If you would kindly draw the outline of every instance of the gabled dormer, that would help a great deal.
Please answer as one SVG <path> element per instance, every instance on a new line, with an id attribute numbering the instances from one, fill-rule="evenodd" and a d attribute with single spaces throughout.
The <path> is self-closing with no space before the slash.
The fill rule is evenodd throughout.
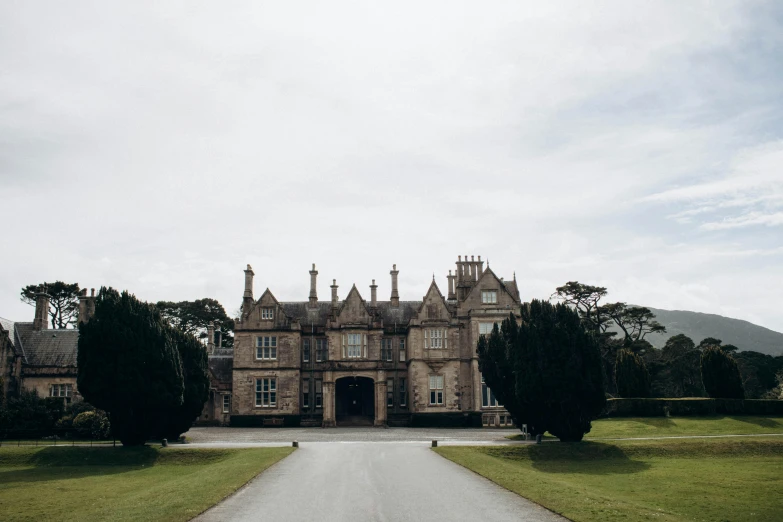
<path id="1" fill-rule="evenodd" d="M 479 277 L 466 296 L 464 300 L 460 304 L 460 311 L 465 312 L 472 310 L 498 310 L 498 309 L 518 311 L 519 302 L 518 291 L 515 284 L 511 287 L 504 283 L 488 266 Z"/>
<path id="2" fill-rule="evenodd" d="M 424 297 L 421 305 L 418 311 L 418 319 L 420 323 L 431 322 L 448 322 L 451 315 L 445 299 L 434 279 Z"/>
<path id="3" fill-rule="evenodd" d="M 255 327 L 263 329 L 271 329 L 288 323 L 288 319 L 284 312 L 282 307 L 271 291 L 267 288 L 259 299 L 253 304 L 253 308 L 248 315 L 246 322 Z"/>
<path id="4" fill-rule="evenodd" d="M 340 324 L 345 325 L 359 324 L 364 325 L 369 324 L 370 318 L 370 314 L 366 303 L 362 298 L 355 284 L 354 284 L 339 310 L 337 317 Z"/>

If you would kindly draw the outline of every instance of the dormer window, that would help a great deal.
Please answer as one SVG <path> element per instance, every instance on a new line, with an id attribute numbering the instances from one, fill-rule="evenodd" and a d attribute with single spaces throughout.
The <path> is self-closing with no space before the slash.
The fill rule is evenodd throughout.
<path id="1" fill-rule="evenodd" d="M 262 308 L 261 311 L 261 319 L 264 320 L 272 320 L 274 317 L 274 309 L 272 308 Z"/>
<path id="2" fill-rule="evenodd" d="M 482 304 L 497 304 L 497 290 L 482 290 L 481 295 L 482 300 Z"/>

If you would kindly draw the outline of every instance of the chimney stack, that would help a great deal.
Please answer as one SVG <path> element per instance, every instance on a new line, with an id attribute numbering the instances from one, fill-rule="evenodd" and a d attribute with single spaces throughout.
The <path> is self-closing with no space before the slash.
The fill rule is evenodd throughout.
<path id="1" fill-rule="evenodd" d="M 478 261 L 477 266 L 478 264 L 479 278 L 484 271 L 483 266 L 484 262 L 482 260 L 481 262 L 481 257 L 479 254 L 478 259 Z"/>
<path id="2" fill-rule="evenodd" d="M 451 300 L 456 299 L 455 292 L 455 284 L 454 286 L 456 276 L 452 275 L 452 271 L 450 269 L 447 277 L 448 281 L 448 299 Z"/>
<path id="3" fill-rule="evenodd" d="M 243 297 L 243 310 L 245 314 L 248 313 L 254 301 L 253 296 L 253 281 L 254 273 L 250 264 L 248 264 L 246 270 L 244 271 L 245 275 L 245 287 Z"/>
<path id="4" fill-rule="evenodd" d="M 376 286 L 375 281 L 373 278 L 371 286 L 370 284 L 371 294 L 371 308 L 376 308 L 377 306 L 377 284 Z"/>
<path id="5" fill-rule="evenodd" d="M 391 302 L 391 307 L 399 307 L 399 298 L 397 278 L 399 272 L 396 268 L 396 264 L 393 264 L 393 271 L 390 271 L 392 281 Z"/>
<path id="6" fill-rule="evenodd" d="M 88 323 L 95 311 L 95 288 L 91 289 L 91 294 L 87 297 L 87 289 L 85 288 L 79 292 L 79 306 L 78 323 Z"/>
<path id="7" fill-rule="evenodd" d="M 317 299 L 316 281 L 318 272 L 314 263 L 312 265 L 312 270 L 309 272 L 310 276 L 310 285 L 309 304 L 310 308 L 316 308 L 318 300 Z"/>
<path id="8" fill-rule="evenodd" d="M 50 297 L 46 292 L 46 286 L 44 285 L 39 287 L 39 291 L 36 295 L 36 300 L 35 315 L 33 325 L 34 329 L 37 330 L 48 329 L 48 315 L 50 303 Z"/>
<path id="9" fill-rule="evenodd" d="M 474 282 L 478 280 L 478 275 L 477 270 L 478 266 L 476 261 L 475 260 L 475 256 L 471 256 L 471 269 Z"/>
<path id="10" fill-rule="evenodd" d="M 333 279 L 333 283 L 330 288 L 331 288 L 331 298 L 332 306 L 333 310 L 336 310 L 338 306 L 338 298 L 337 293 L 338 285 L 336 285 L 336 279 Z"/>
<path id="11" fill-rule="evenodd" d="M 215 330 L 214 323 L 210 322 L 207 328 L 207 353 L 209 354 L 214 353 L 215 343 L 214 344 L 215 338 Z"/>

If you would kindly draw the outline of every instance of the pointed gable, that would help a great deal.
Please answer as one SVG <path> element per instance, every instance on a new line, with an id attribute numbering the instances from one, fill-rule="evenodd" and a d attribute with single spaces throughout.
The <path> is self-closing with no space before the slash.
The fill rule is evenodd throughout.
<path id="1" fill-rule="evenodd" d="M 448 321 L 451 316 L 444 297 L 440 291 L 434 279 L 424 297 L 421 305 L 418 311 L 418 319 L 421 321 Z"/>
<path id="2" fill-rule="evenodd" d="M 339 310 L 338 317 L 341 324 L 367 324 L 370 316 L 365 302 L 362 298 L 355 284 L 354 284 Z"/>
<path id="3" fill-rule="evenodd" d="M 497 292 L 495 303 L 490 303 L 498 307 L 509 306 L 515 304 L 519 304 L 518 292 L 511 288 L 499 278 L 488 266 L 481 275 L 466 297 L 465 302 L 475 304 L 491 304 L 482 302 L 482 292 L 491 291 Z"/>
<path id="4" fill-rule="evenodd" d="M 253 320 L 264 324 L 267 326 L 277 323 L 282 323 L 286 321 L 287 317 L 283 308 L 269 289 L 267 288 L 258 300 L 253 304 L 253 309 L 248 316 Z"/>

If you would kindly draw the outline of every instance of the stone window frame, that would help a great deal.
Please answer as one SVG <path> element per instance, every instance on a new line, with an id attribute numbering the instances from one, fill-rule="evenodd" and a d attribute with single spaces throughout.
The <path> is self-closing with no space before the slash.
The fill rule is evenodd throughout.
<path id="1" fill-rule="evenodd" d="M 431 374 L 428 376 L 429 398 L 429 406 L 443 406 L 445 403 L 445 377 L 441 374 Z"/>
<path id="2" fill-rule="evenodd" d="M 261 310 L 261 319 L 264 320 L 273 320 L 274 318 L 274 308 L 270 307 L 262 307 Z"/>
<path id="3" fill-rule="evenodd" d="M 304 337 L 302 340 L 302 361 L 306 363 L 310 363 L 311 341 L 311 337 Z"/>
<path id="4" fill-rule="evenodd" d="M 310 410 L 310 381 L 309 377 L 302 378 L 302 409 L 306 410 Z"/>
<path id="5" fill-rule="evenodd" d="M 498 304 L 498 290 L 481 290 L 481 300 L 482 304 Z"/>
<path id="6" fill-rule="evenodd" d="M 387 362 L 393 362 L 393 339 L 385 337 L 381 339 L 381 349 L 380 360 Z"/>
<path id="7" fill-rule="evenodd" d="M 315 398 L 314 405 L 316 409 L 321 409 L 323 406 L 323 383 L 322 379 L 315 379 Z"/>
<path id="8" fill-rule="evenodd" d="M 399 362 L 405 362 L 406 360 L 406 340 L 404 337 L 400 337 L 399 340 L 399 347 L 398 345 L 399 353 Z"/>
<path id="9" fill-rule="evenodd" d="M 255 388 L 255 408 L 277 408 L 277 377 L 261 377 L 256 379 Z"/>
<path id="10" fill-rule="evenodd" d="M 480 322 L 479 321 L 478 326 L 479 335 L 489 335 L 491 334 L 495 324 L 499 324 L 496 322 Z"/>
<path id="11" fill-rule="evenodd" d="M 502 408 L 502 406 L 494 395 L 494 394 L 486 383 L 483 375 L 481 375 L 481 400 L 482 408 Z"/>
<path id="12" fill-rule="evenodd" d="M 367 359 L 367 333 L 348 333 L 342 335 L 343 349 L 343 359 Z"/>
<path id="13" fill-rule="evenodd" d="M 400 377 L 398 380 L 398 403 L 399 407 L 407 407 L 407 395 L 406 378 Z"/>
<path id="14" fill-rule="evenodd" d="M 73 385 L 72 383 L 53 383 L 49 385 L 49 397 L 70 399 L 72 397 Z"/>
<path id="15" fill-rule="evenodd" d="M 387 402 L 387 408 L 394 408 L 394 378 L 387 378 L 386 382 L 387 384 L 387 390 L 386 394 Z"/>
<path id="16" fill-rule="evenodd" d="M 328 361 L 329 357 L 328 350 L 328 339 L 324 337 L 315 339 L 315 362 L 321 362 Z"/>
<path id="17" fill-rule="evenodd" d="M 277 360 L 277 336 L 256 336 L 256 360 Z"/>
<path id="18" fill-rule="evenodd" d="M 231 394 L 223 394 L 223 396 L 222 413 L 225 414 L 230 413 L 231 401 Z"/>
<path id="19" fill-rule="evenodd" d="M 424 349 L 448 349 L 448 330 L 444 328 L 424 328 Z"/>

